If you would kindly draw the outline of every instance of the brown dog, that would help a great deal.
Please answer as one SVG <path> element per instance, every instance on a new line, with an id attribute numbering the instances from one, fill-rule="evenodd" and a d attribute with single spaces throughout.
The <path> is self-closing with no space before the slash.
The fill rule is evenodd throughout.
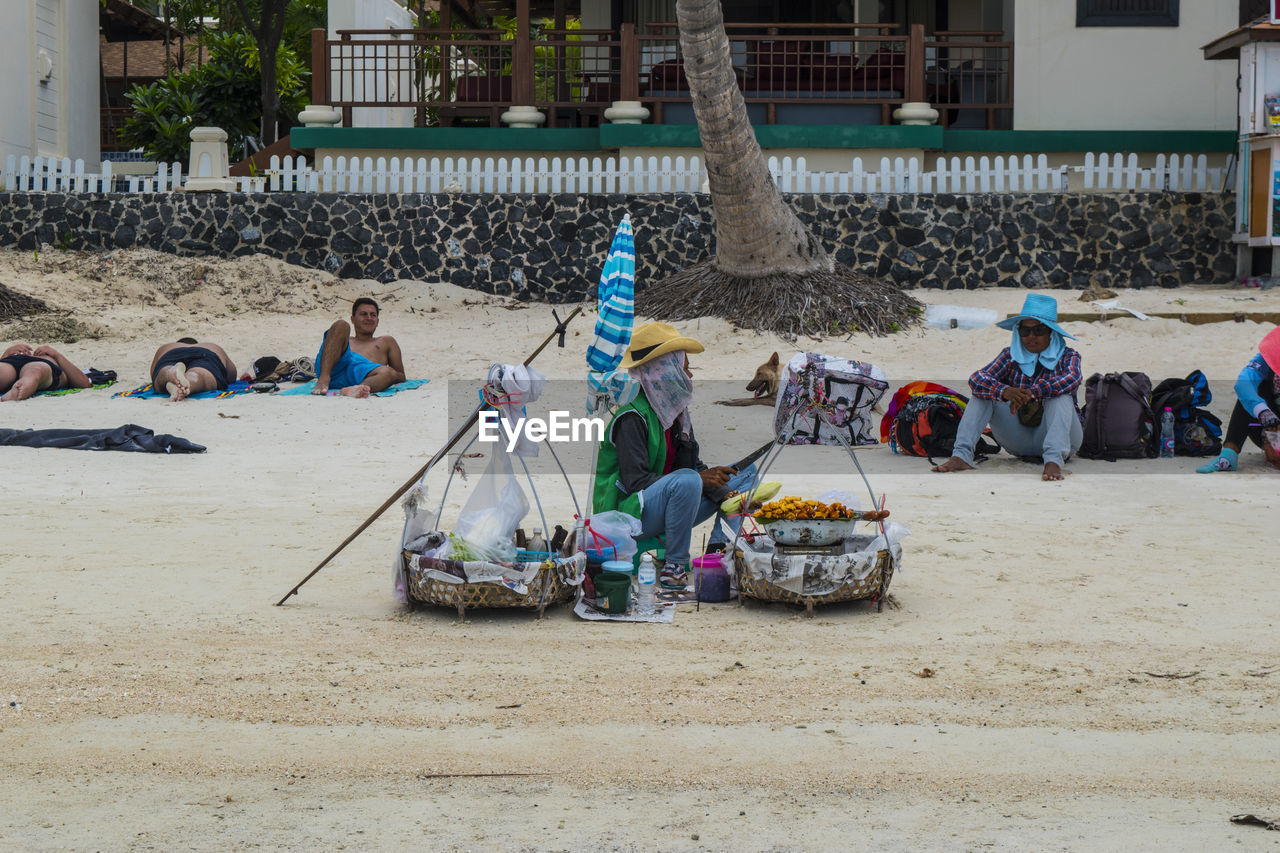
<path id="1" fill-rule="evenodd" d="M 740 398 L 722 401 L 716 401 L 718 405 L 735 406 L 762 405 L 774 406 L 776 400 L 781 372 L 780 361 L 778 353 L 774 352 L 768 361 L 758 367 L 753 378 L 746 386 L 746 390 L 753 392 L 754 396 L 750 398 Z"/>

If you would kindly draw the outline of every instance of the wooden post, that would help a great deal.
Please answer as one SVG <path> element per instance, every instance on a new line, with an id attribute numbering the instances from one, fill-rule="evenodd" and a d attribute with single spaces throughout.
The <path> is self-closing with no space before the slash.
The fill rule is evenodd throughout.
<path id="1" fill-rule="evenodd" d="M 517 0 L 516 6 L 517 16 L 517 32 L 513 51 L 512 84 L 513 101 L 515 105 L 534 106 L 535 84 L 534 59 L 531 38 L 530 0 Z"/>
<path id="2" fill-rule="evenodd" d="M 910 28 L 905 56 L 906 66 L 906 79 L 905 102 L 912 103 L 925 101 L 924 66 L 925 62 L 924 39 L 924 26 L 920 24 L 912 24 Z"/>
<path id="3" fill-rule="evenodd" d="M 328 101 L 327 85 L 329 80 L 328 57 L 325 43 L 326 39 L 326 31 L 321 28 L 312 28 L 311 33 L 311 48 L 312 82 L 311 103 L 327 105 Z"/>
<path id="4" fill-rule="evenodd" d="M 639 101 L 639 46 L 634 23 L 622 23 L 620 31 L 620 101 Z"/>

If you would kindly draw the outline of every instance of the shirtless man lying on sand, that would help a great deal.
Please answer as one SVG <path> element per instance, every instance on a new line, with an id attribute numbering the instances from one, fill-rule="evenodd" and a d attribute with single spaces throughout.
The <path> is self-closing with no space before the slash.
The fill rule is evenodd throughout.
<path id="1" fill-rule="evenodd" d="M 24 343 L 17 343 L 6 349 L 0 357 L 0 401 L 10 402 L 26 399 L 41 391 L 71 388 L 89 388 L 91 383 L 87 376 L 58 351 L 46 345 L 34 348 Z"/>
<path id="2" fill-rule="evenodd" d="M 354 302 L 350 322 L 337 320 L 326 333 L 315 362 L 317 378 L 312 394 L 325 395 L 332 391 L 351 397 L 364 398 L 405 380 L 400 348 L 394 338 L 388 335 L 373 337 L 379 322 L 379 307 L 373 299 L 363 296 Z"/>
<path id="3" fill-rule="evenodd" d="M 213 390 L 225 390 L 231 378 L 237 376 L 235 365 L 222 347 L 209 342 L 199 343 L 190 337 L 159 346 L 154 356 L 150 371 L 154 390 L 158 393 L 166 393 L 175 401 L 180 401 L 192 394 Z"/>

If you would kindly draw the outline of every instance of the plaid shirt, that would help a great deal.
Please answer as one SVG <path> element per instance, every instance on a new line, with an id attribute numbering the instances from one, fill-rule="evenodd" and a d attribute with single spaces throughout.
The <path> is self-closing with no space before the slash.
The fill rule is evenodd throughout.
<path id="1" fill-rule="evenodd" d="M 968 381 L 975 397 L 1000 401 L 1003 390 L 1010 386 L 1029 389 L 1037 401 L 1063 395 L 1071 395 L 1074 401 L 1075 393 L 1082 381 L 1081 362 L 1079 352 L 1067 347 L 1054 369 L 1048 370 L 1038 362 L 1033 376 L 1027 376 L 1011 357 L 1010 350 L 1007 346 L 990 364 L 972 374 Z"/>

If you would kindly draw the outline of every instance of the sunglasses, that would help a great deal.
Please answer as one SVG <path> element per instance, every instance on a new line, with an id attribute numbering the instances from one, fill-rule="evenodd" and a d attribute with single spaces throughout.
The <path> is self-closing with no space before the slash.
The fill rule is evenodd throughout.
<path id="1" fill-rule="evenodd" d="M 1052 330 L 1046 324 L 1039 324 L 1030 327 L 1018 325 L 1018 332 L 1021 337 L 1037 336 L 1037 337 L 1049 335 Z"/>

